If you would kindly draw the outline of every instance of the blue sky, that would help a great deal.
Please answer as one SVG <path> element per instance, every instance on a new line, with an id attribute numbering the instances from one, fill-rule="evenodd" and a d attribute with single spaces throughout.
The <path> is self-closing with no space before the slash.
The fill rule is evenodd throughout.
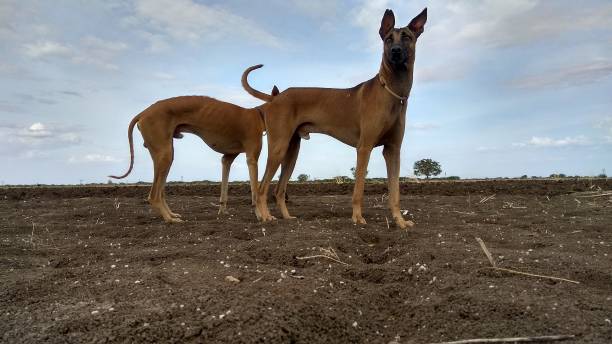
<path id="1" fill-rule="evenodd" d="M 56 1 L 2 0 L 0 4 L 0 159 L 5 162 L 0 177 L 2 184 L 106 182 L 106 175 L 122 173 L 129 163 L 126 129 L 131 118 L 156 100 L 181 95 L 207 95 L 248 107 L 260 104 L 240 87 L 240 75 L 246 67 L 263 62 L 266 67 L 251 74 L 251 84 L 267 92 L 275 83 L 282 90 L 294 86 L 350 87 L 377 74 L 382 51 L 378 28 L 385 8 L 394 9 L 397 26 L 405 25 L 426 6 L 430 19 L 417 45 L 416 74 L 408 109 L 408 123 L 402 151 L 402 176 L 411 176 L 414 161 L 428 157 L 440 162 L 446 175 L 478 177 L 563 174 L 596 175 L 605 169 L 612 174 L 612 3 L 605 1 L 397 1 L 272 0 L 268 1 L 229 0 L 225 1 L 167 0 L 101 1 Z M 319 134 L 303 143 L 294 176 L 303 173 L 320 178 L 349 174 L 357 156 L 353 148 Z M 195 137 L 189 135 L 175 143 L 175 160 L 169 180 L 220 180 L 220 156 Z M 152 180 L 151 160 L 136 130 L 136 167 L 126 181 Z M 380 149 L 376 149 L 369 164 L 370 177 L 384 177 L 386 172 Z M 243 155 L 234 164 L 230 179 L 247 180 L 248 173 Z M 260 176 L 265 165 L 266 147 L 260 157 Z"/>

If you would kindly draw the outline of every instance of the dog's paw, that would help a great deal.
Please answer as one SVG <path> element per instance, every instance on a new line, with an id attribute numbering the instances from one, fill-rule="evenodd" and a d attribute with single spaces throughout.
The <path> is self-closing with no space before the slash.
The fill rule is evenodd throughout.
<path id="1" fill-rule="evenodd" d="M 270 222 L 276 220 L 276 217 L 273 216 L 269 214 L 265 215 L 267 216 L 262 216 L 262 222 Z"/>
<path id="2" fill-rule="evenodd" d="M 362 215 L 353 215 L 352 218 L 353 223 L 357 225 L 366 225 L 367 223 L 365 219 L 364 219 Z"/>
<path id="3" fill-rule="evenodd" d="M 415 224 L 414 222 L 409 220 L 405 220 L 402 218 L 396 218 L 395 221 L 397 225 L 400 229 L 407 229 L 415 226 Z"/>
<path id="4" fill-rule="evenodd" d="M 186 222 L 179 218 L 170 218 L 165 220 L 166 222 L 166 223 L 170 224 L 181 223 Z"/>
<path id="5" fill-rule="evenodd" d="M 170 216 L 174 218 L 181 218 L 182 216 L 180 214 L 172 212 L 170 212 Z"/>

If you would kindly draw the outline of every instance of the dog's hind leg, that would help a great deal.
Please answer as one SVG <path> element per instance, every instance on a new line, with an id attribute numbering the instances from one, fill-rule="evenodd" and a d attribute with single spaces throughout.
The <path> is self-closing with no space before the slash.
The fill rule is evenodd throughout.
<path id="1" fill-rule="evenodd" d="M 227 214 L 228 184 L 229 174 L 231 166 L 234 160 L 237 156 L 237 154 L 224 154 L 222 158 L 222 177 L 221 190 L 219 211 L 218 214 Z"/>
<path id="2" fill-rule="evenodd" d="M 161 147 L 153 147 L 149 144 L 149 150 L 153 159 L 154 169 L 154 176 L 153 185 L 149 197 L 149 202 L 154 209 L 163 217 L 165 221 L 171 223 L 182 222 L 182 220 L 173 216 L 164 198 L 164 189 L 166 181 L 173 159 L 173 152 L 171 140 L 168 145 Z"/>
<path id="3" fill-rule="evenodd" d="M 280 137 L 273 140 L 268 133 L 268 155 L 265 172 L 260 185 L 259 184 L 257 199 L 258 209 L 262 221 L 266 222 L 276 219 L 270 214 L 267 203 L 267 197 L 271 181 L 274 176 L 286 153 L 290 142 L 291 136 L 285 137 Z"/>
<path id="4" fill-rule="evenodd" d="M 288 182 L 293 172 L 295 166 L 299 151 L 301 139 L 298 134 L 294 134 L 291 140 L 281 166 L 281 174 L 275 191 L 275 195 L 277 206 L 281 212 L 284 219 L 293 219 L 296 218 L 290 215 L 286 206 L 286 190 Z"/>

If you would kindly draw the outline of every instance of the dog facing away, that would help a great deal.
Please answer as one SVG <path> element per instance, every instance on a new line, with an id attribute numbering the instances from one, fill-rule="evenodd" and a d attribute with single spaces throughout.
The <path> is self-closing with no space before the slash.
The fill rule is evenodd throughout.
<path id="1" fill-rule="evenodd" d="M 238 154 L 245 152 L 249 172 L 252 203 L 256 206 L 258 176 L 257 165 L 262 145 L 262 137 L 265 130 L 265 125 L 260 111 L 257 107 L 248 109 L 212 98 L 204 96 L 182 96 L 158 101 L 133 118 L 128 127 L 128 137 L 130 149 L 130 163 L 128 171 L 120 176 L 108 176 L 117 179 L 124 178 L 130 174 L 134 164 L 133 129 L 136 124 L 143 138 L 145 147 L 149 150 L 154 166 L 154 178 L 148 199 L 152 207 L 169 223 L 182 222 L 180 215 L 171 211 L 166 201 L 164 187 L 174 157 L 173 138 L 182 138 L 184 133 L 192 133 L 201 138 L 210 148 L 222 154 L 222 180 L 219 213 L 226 213 L 227 206 L 228 179 L 231 165 Z M 271 101 L 279 92 L 275 85 L 271 95 L 258 93 L 260 99 Z M 248 67 L 244 73 L 243 78 L 252 70 L 261 66 Z"/>
<path id="2" fill-rule="evenodd" d="M 367 224 L 362 215 L 362 205 L 365 175 L 371 152 L 374 147 L 383 146 L 383 155 L 386 163 L 388 180 L 389 206 L 396 224 L 401 228 L 412 227 L 414 223 L 404 219 L 400 211 L 399 183 L 400 153 L 405 128 L 407 101 L 412 86 L 416 44 L 427 20 L 426 8 L 405 27 L 395 28 L 395 18 L 392 10 L 386 10 L 382 19 L 379 32 L 384 48 L 381 65 L 378 74 L 371 79 L 349 89 L 313 88 L 289 88 L 261 107 L 264 117 L 268 134 L 268 158 L 264 175 L 258 189 L 257 208 L 263 221 L 273 220 L 267 205 L 267 195 L 270 183 L 280 163 L 294 165 L 297 158 L 301 138 L 307 138 L 309 133 L 323 133 L 331 136 L 357 149 L 356 177 L 352 200 L 352 221 L 357 224 Z M 276 191 L 276 203 L 284 218 L 292 218 L 287 210 L 283 195 L 289 178 L 282 173 Z M 246 91 L 255 97 L 263 99 L 258 92 L 243 82 Z"/>

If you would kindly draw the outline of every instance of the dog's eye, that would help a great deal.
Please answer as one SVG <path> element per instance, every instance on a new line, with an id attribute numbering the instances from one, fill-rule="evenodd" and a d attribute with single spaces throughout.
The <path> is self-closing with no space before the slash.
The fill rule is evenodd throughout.
<path id="1" fill-rule="evenodd" d="M 408 39 L 408 40 L 412 38 L 407 34 L 406 33 L 402 33 L 401 38 L 404 39 Z"/>
<path id="2" fill-rule="evenodd" d="M 391 37 L 390 37 L 386 39 L 385 42 L 386 43 L 392 43 L 392 41 L 393 41 Z"/>

